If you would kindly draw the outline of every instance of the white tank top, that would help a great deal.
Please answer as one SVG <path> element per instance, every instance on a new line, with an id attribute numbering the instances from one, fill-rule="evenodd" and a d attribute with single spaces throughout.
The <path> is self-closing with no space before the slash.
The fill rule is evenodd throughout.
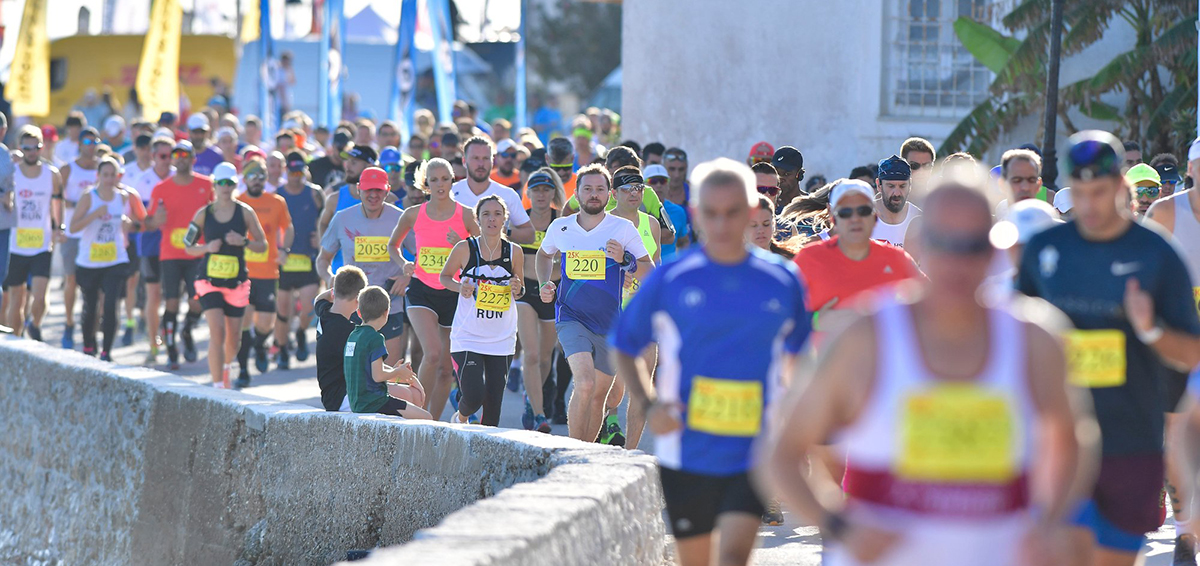
<path id="1" fill-rule="evenodd" d="M 97 177 L 97 169 L 85 169 L 77 161 L 72 164 L 70 174 L 64 189 L 64 198 L 66 207 L 65 222 L 69 225 L 71 216 L 70 212 L 82 197 L 95 186 Z M 65 234 L 69 237 L 79 237 L 79 234 L 73 232 L 68 229 Z"/>
<path id="2" fill-rule="evenodd" d="M 1200 223 L 1190 202 L 1190 194 L 1197 189 L 1191 189 L 1180 194 L 1176 201 L 1177 202 L 1173 234 L 1184 257 L 1192 284 L 1195 288 L 1200 289 Z"/>
<path id="3" fill-rule="evenodd" d="M 512 255 L 522 253 L 515 244 L 502 240 L 500 257 L 493 261 L 482 261 L 478 238 L 468 238 L 469 259 L 461 274 L 462 279 L 473 279 L 477 286 L 474 297 L 464 298 L 460 293 L 451 329 L 451 352 L 467 351 L 479 354 L 504 356 L 515 354 L 517 326 L 516 300 L 512 298 L 509 283 L 513 276 Z"/>
<path id="4" fill-rule="evenodd" d="M 886 223 L 880 218 L 877 220 L 871 236 L 872 239 L 886 241 L 898 246 L 903 247 L 905 234 L 909 226 L 913 220 L 921 215 L 921 210 L 911 203 L 906 203 L 907 211 L 905 219 L 900 224 L 890 224 Z"/>
<path id="5" fill-rule="evenodd" d="M 850 502 L 916 520 L 935 519 L 994 519 L 1018 514 L 1028 508 L 1028 472 L 1034 440 L 1030 428 L 1035 416 L 1027 385 L 1025 332 L 1022 323 L 1005 310 L 988 309 L 990 339 L 986 366 L 972 382 L 949 382 L 935 378 L 925 364 L 916 337 L 910 307 L 892 302 L 881 309 L 875 317 L 877 341 L 877 376 L 869 398 L 859 418 L 837 438 L 846 453 L 845 491 Z"/>
<path id="6" fill-rule="evenodd" d="M 122 229 L 122 217 L 126 209 L 125 196 L 115 191 L 111 201 L 103 201 L 97 191 L 93 188 L 91 204 L 87 214 L 102 207 L 108 210 L 89 224 L 79 233 L 80 243 L 75 261 L 77 266 L 87 268 L 102 268 L 128 262 L 126 237 Z"/>
<path id="7" fill-rule="evenodd" d="M 10 237 L 10 253 L 25 256 L 33 256 L 50 250 L 52 231 L 52 221 L 50 211 L 53 192 L 53 168 L 48 164 L 42 164 L 39 176 L 35 178 L 25 177 L 18 165 L 13 177 L 15 197 L 16 222 Z"/>

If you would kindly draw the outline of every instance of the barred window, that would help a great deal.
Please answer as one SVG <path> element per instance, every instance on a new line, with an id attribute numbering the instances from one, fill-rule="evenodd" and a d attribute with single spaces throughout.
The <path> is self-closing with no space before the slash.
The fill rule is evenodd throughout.
<path id="1" fill-rule="evenodd" d="M 891 38 L 890 60 L 885 68 L 884 87 L 885 114 L 896 116 L 940 118 L 959 118 L 987 97 L 994 75 L 971 55 L 956 37 L 953 27 L 954 22 L 960 15 L 991 24 L 995 23 L 997 4 L 1006 3 L 1002 0 L 900 0 L 894 4 L 888 32 Z"/>

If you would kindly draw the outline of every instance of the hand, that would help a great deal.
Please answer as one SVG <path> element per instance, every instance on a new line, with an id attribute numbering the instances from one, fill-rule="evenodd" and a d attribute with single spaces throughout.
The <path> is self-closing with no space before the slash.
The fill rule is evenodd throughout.
<path id="1" fill-rule="evenodd" d="M 403 364 L 394 368 L 394 369 L 399 370 L 403 369 L 405 375 L 399 376 L 394 379 L 393 383 L 405 385 L 411 384 L 413 380 L 414 374 L 411 367 L 411 362 L 404 362 Z"/>
<path id="2" fill-rule="evenodd" d="M 548 282 L 539 288 L 539 296 L 543 303 L 552 303 L 555 297 L 556 285 L 552 282 Z"/>
<path id="3" fill-rule="evenodd" d="M 67 239 L 65 231 L 55 230 L 53 237 L 53 241 L 56 243 L 64 243 Z"/>
<path id="4" fill-rule="evenodd" d="M 1053 525 L 1034 525 L 1024 535 L 1020 544 L 1020 563 L 1032 566 L 1051 566 L 1068 563 L 1070 548 L 1067 535 L 1061 526 Z"/>
<path id="5" fill-rule="evenodd" d="M 405 293 L 411 278 L 407 276 L 402 276 L 395 279 L 389 291 L 390 295 L 394 297 L 402 297 Z"/>
<path id="6" fill-rule="evenodd" d="M 460 295 L 464 298 L 471 298 L 476 288 L 476 283 L 471 279 L 464 277 L 460 283 Z"/>
<path id="7" fill-rule="evenodd" d="M 286 265 L 288 258 L 289 254 L 281 249 L 278 252 L 277 262 L 278 266 L 282 267 Z"/>
<path id="8" fill-rule="evenodd" d="M 515 276 L 509 279 L 509 284 L 510 288 L 513 298 L 517 298 L 523 295 L 524 289 L 523 284 L 524 284 L 523 280 Z"/>
<path id="9" fill-rule="evenodd" d="M 230 231 L 225 234 L 224 239 L 225 242 L 233 246 L 244 246 L 247 240 L 243 235 Z"/>
<path id="10" fill-rule="evenodd" d="M 1130 277 L 1126 282 L 1126 288 L 1124 298 L 1124 308 L 1129 321 L 1135 331 L 1142 333 L 1150 331 L 1154 325 L 1154 308 L 1153 301 L 1149 294 L 1142 290 L 1136 278 Z"/>
<path id="11" fill-rule="evenodd" d="M 683 423 L 681 418 L 682 406 L 678 403 L 664 403 L 656 401 L 652 403 L 646 413 L 646 421 L 650 429 L 654 434 L 659 435 L 666 434 L 677 430 L 681 428 Z"/>
<path id="12" fill-rule="evenodd" d="M 403 276 L 410 278 L 414 275 L 415 271 L 415 262 L 408 262 L 402 258 L 400 260 L 404 262 L 401 266 L 401 271 Z"/>
<path id="13" fill-rule="evenodd" d="M 14 207 L 14 203 L 13 198 L 10 193 L 4 195 L 2 204 L 5 209 L 9 211 L 12 211 Z"/>
<path id="14" fill-rule="evenodd" d="M 607 257 L 619 264 L 624 261 L 624 248 L 622 244 L 611 238 L 607 243 L 605 249 Z"/>
<path id="15" fill-rule="evenodd" d="M 897 533 L 857 524 L 851 524 L 847 529 L 842 540 L 843 546 L 859 561 L 865 563 L 873 562 L 882 557 L 899 542 L 901 536 Z"/>
<path id="16" fill-rule="evenodd" d="M 165 202 L 161 198 L 153 216 L 155 224 L 160 226 L 167 221 L 167 212 L 165 208 Z"/>
<path id="17" fill-rule="evenodd" d="M 218 253 L 222 245 L 222 240 L 213 240 L 205 243 L 204 250 L 208 253 Z"/>
<path id="18" fill-rule="evenodd" d="M 459 236 L 454 230 L 449 230 L 447 234 L 447 242 L 452 246 L 456 244 L 464 238 Z"/>

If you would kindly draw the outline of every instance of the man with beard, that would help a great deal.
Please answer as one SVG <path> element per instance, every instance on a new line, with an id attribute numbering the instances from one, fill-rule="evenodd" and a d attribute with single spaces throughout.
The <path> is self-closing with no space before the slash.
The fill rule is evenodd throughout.
<path id="1" fill-rule="evenodd" d="M 911 169 L 908 163 L 898 156 L 894 155 L 879 162 L 879 166 L 876 181 L 876 194 L 875 207 L 878 214 L 878 220 L 871 234 L 871 239 L 882 240 L 903 247 L 910 225 L 921 213 L 920 209 L 908 202 L 911 186 Z"/>
<path id="2" fill-rule="evenodd" d="M 347 151 L 351 138 L 350 131 L 339 128 L 334 134 L 330 150 L 325 156 L 313 160 L 309 165 L 309 169 L 312 181 L 323 189 L 328 190 L 339 185 L 346 176 L 345 161 L 342 156 L 343 152 Z"/>
<path id="3" fill-rule="evenodd" d="M 280 267 L 287 262 L 294 235 L 294 231 L 287 203 L 280 195 L 266 192 L 266 162 L 254 156 L 243 167 L 243 178 L 248 190 L 237 198 L 251 207 L 259 220 L 266 238 L 267 248 L 265 252 L 254 252 L 247 248 L 245 262 L 250 282 L 249 302 L 243 317 L 241 345 L 238 357 L 240 372 L 234 386 L 239 389 L 250 386 L 248 363 L 251 346 L 254 350 L 256 367 L 260 374 L 267 372 L 269 361 L 266 340 L 273 333 L 276 309 L 276 297 Z M 251 323 L 254 328 L 253 341 L 250 332 Z M 285 339 L 282 347 L 287 348 Z"/>
<path id="4" fill-rule="evenodd" d="M 85 127 L 79 136 L 79 149 L 77 159 L 63 166 L 60 172 L 64 188 L 65 220 L 72 217 L 76 203 L 95 186 L 98 166 L 97 149 L 100 142 L 100 134 L 93 128 Z M 62 261 L 64 285 L 63 292 L 63 301 L 66 322 L 61 342 L 62 348 L 73 349 L 74 316 L 76 297 L 76 271 L 75 258 L 78 252 L 80 239 L 78 234 L 68 229 L 64 233 L 65 238 L 59 241 Z"/>
<path id="5" fill-rule="evenodd" d="M 505 186 L 515 189 L 521 187 L 521 180 L 519 172 L 516 168 L 516 163 L 519 152 L 515 143 L 510 139 L 505 138 L 500 140 L 497 146 L 495 169 L 491 175 L 492 180 Z"/>
<path id="6" fill-rule="evenodd" d="M 457 182 L 451 188 L 451 198 L 466 208 L 471 209 L 484 197 L 494 195 L 504 201 L 509 211 L 510 239 L 519 244 L 530 244 L 534 242 L 535 232 L 519 196 L 513 189 L 496 182 L 490 178 L 492 172 L 494 149 L 491 141 L 483 137 L 476 136 L 469 139 L 464 146 L 465 153 L 464 158 L 468 173 L 467 178 Z"/>

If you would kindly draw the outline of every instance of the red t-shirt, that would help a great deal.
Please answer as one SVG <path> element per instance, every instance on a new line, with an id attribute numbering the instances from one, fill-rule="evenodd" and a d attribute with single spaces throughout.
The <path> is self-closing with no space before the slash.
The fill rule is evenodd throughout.
<path id="1" fill-rule="evenodd" d="M 829 240 L 812 243 L 802 248 L 794 257 L 794 261 L 799 268 L 807 287 L 808 308 L 815 312 L 834 298 L 839 299 L 834 308 L 847 308 L 856 296 L 865 291 L 884 285 L 920 276 L 920 273 L 911 257 L 901 248 L 874 240 L 870 241 L 868 256 L 859 262 L 846 257 L 837 246 L 837 236 Z"/>
<path id="2" fill-rule="evenodd" d="M 160 203 L 167 209 L 167 219 L 161 227 L 162 239 L 160 246 L 160 260 L 198 259 L 187 254 L 184 248 L 183 239 L 189 225 L 198 210 L 214 200 L 213 186 L 210 177 L 195 174 L 192 181 L 187 185 L 182 186 L 177 184 L 174 176 L 169 177 L 155 186 L 151 193 L 150 204 L 147 214 L 153 217 Z"/>

